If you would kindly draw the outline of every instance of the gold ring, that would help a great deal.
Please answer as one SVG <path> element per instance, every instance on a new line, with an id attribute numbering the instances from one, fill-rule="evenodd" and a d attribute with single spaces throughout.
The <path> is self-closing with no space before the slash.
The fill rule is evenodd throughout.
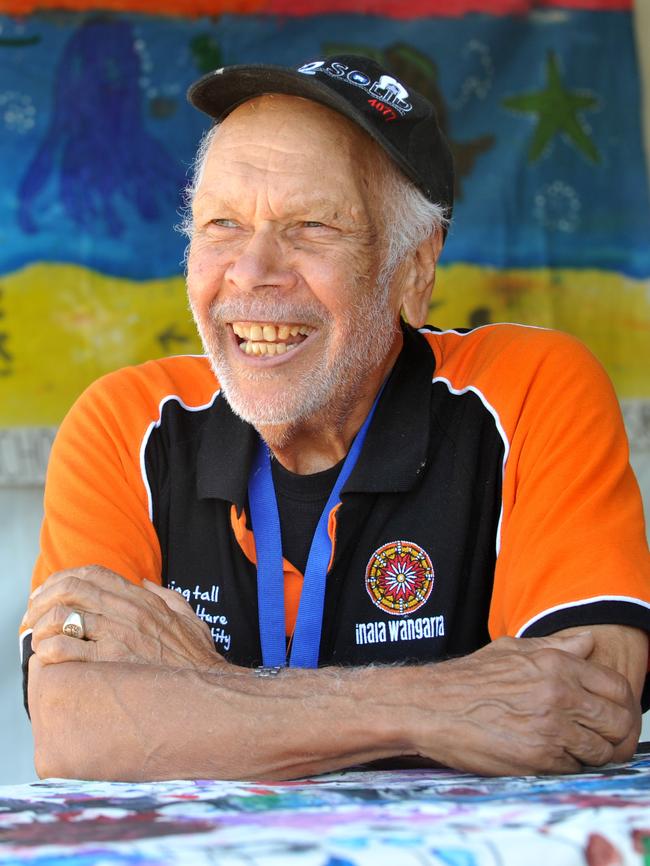
<path id="1" fill-rule="evenodd" d="M 67 636 L 80 639 L 84 639 L 85 635 L 84 620 L 82 613 L 78 611 L 72 611 L 66 618 L 63 624 L 62 631 Z"/>

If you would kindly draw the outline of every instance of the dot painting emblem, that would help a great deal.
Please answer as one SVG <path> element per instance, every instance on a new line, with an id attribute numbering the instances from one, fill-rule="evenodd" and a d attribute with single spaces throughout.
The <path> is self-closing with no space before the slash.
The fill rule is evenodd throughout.
<path id="1" fill-rule="evenodd" d="M 434 571 L 431 560 L 425 550 L 415 543 L 406 541 L 393 541 L 382 546 L 373 553 L 367 565 L 365 579 L 367 591 L 373 603 L 383 611 L 396 616 L 410 614 L 422 607 L 429 598 L 434 583 Z"/>

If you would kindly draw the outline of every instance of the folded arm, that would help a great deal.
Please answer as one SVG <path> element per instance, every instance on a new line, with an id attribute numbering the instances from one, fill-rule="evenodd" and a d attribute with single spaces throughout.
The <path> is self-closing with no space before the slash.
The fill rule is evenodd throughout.
<path id="1" fill-rule="evenodd" d="M 296 672 L 270 680 L 256 679 L 250 670 L 229 666 L 212 673 L 124 663 L 70 663 L 42 666 L 34 656 L 30 664 L 29 695 L 35 742 L 35 765 L 40 776 L 119 780 L 154 780 L 176 778 L 253 778 L 284 779 L 322 772 L 401 753 L 396 706 L 378 723 L 372 724 L 372 689 L 380 687 L 370 671 L 357 675 L 332 669 L 317 672 Z"/>
<path id="2" fill-rule="evenodd" d="M 204 627 L 178 595 L 159 588 L 122 587 L 118 576 L 111 578 L 110 593 L 119 596 L 120 617 L 112 621 L 106 594 L 101 599 L 101 616 L 90 609 L 99 603 L 92 571 L 81 576 L 58 575 L 32 602 L 27 624 L 34 628 L 35 655 L 30 662 L 29 698 L 36 749 L 36 770 L 43 776 L 130 780 L 209 777 L 287 779 L 392 756 L 416 755 L 459 769 L 488 774 L 578 771 L 582 765 L 628 759 L 634 752 L 640 728 L 639 696 L 647 661 L 647 636 L 638 630 L 615 626 L 594 626 L 587 632 L 520 640 L 503 638 L 464 658 L 429 665 L 283 671 L 277 678 L 258 678 L 249 670 L 225 662 L 195 630 Z M 61 624 L 72 605 L 86 611 L 90 641 L 62 637 Z"/>

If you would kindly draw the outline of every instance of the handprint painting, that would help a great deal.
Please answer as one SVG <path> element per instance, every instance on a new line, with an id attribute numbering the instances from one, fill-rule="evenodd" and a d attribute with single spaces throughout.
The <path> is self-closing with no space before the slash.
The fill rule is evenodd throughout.
<path id="1" fill-rule="evenodd" d="M 145 126 L 140 82 L 143 76 L 142 61 L 136 48 L 137 40 L 131 23 L 118 18 L 97 16 L 84 21 L 72 34 L 63 51 L 53 80 L 50 120 L 39 146 L 23 174 L 18 190 L 18 222 L 25 235 L 60 233 L 65 225 L 95 255 L 102 240 L 111 241 L 140 235 L 163 218 L 173 222 L 186 179 L 180 160 Z"/>

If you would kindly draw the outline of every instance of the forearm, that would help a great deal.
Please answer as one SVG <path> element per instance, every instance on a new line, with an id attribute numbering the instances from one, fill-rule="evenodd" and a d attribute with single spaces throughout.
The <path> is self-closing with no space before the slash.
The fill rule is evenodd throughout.
<path id="1" fill-rule="evenodd" d="M 35 743 L 35 761 L 38 775 L 113 780 L 152 780 L 176 778 L 253 778 L 284 779 L 323 772 L 409 751 L 403 736 L 403 710 L 390 697 L 387 669 L 288 671 L 273 679 L 256 679 L 250 670 L 228 666 L 211 673 L 115 663 L 70 663 L 42 666 L 37 662 L 30 665 L 30 703 Z"/>
<path id="2" fill-rule="evenodd" d="M 592 635 L 518 640 L 503 638 L 464 658 L 428 665 L 353 669 L 285 670 L 276 678 L 258 679 L 251 671 L 220 662 L 211 670 L 113 662 L 66 662 L 43 666 L 35 657 L 30 664 L 30 700 L 36 747 L 36 764 L 39 775 L 136 781 L 178 778 L 248 778 L 289 779 L 393 756 L 419 755 L 454 768 L 491 775 L 549 772 L 576 772 L 584 764 L 599 765 L 611 760 L 623 743 L 633 751 L 638 725 L 638 708 L 626 677 L 586 658 L 595 650 Z"/>

